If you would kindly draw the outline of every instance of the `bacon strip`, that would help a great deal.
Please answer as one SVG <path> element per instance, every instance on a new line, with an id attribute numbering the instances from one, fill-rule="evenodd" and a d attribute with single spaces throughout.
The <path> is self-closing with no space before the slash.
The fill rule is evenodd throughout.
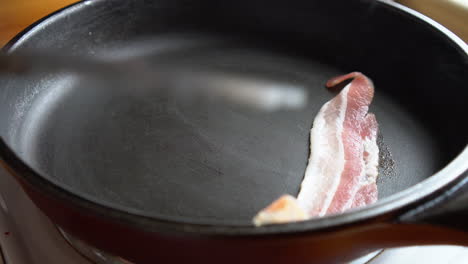
<path id="1" fill-rule="evenodd" d="M 296 198 L 289 195 L 284 195 L 282 196 L 260 212 L 257 215 L 254 219 L 254 224 L 258 226 L 267 223 L 285 223 L 295 221 L 307 220 L 309 217 L 306 212 L 302 209 L 298 203 L 297 204 Z"/>
<path id="2" fill-rule="evenodd" d="M 323 106 L 315 118 L 310 137 L 310 146 L 311 152 L 303 181 L 297 199 L 290 196 L 282 196 L 272 204 L 283 204 L 284 206 L 280 208 L 270 206 L 260 212 L 254 219 L 255 225 L 278 223 L 273 215 L 278 214 L 282 215 L 282 222 L 286 219 L 290 221 L 299 221 L 304 219 L 295 218 L 294 215 L 301 215 L 306 212 L 307 218 L 339 213 L 349 209 L 366 205 L 375 202 L 377 198 L 377 188 L 376 184 L 378 160 L 378 148 L 376 143 L 378 126 L 375 116 L 367 113 L 374 94 L 374 88 L 372 82 L 360 72 L 354 72 L 328 80 L 326 85 L 329 89 L 349 79 L 353 79 L 338 95 Z M 292 208 L 296 210 L 290 217 L 286 217 L 283 208 Z M 269 218 L 259 216 L 267 210 Z"/>
<path id="3" fill-rule="evenodd" d="M 360 177 L 360 187 L 355 195 L 351 208 L 359 207 L 376 202 L 378 198 L 378 194 L 376 182 L 378 174 L 379 152 L 377 144 L 377 139 L 378 125 L 374 114 L 370 113 L 367 116 L 361 132 L 361 136 L 363 140 L 364 150 L 363 156 L 365 164 L 365 177 Z"/>

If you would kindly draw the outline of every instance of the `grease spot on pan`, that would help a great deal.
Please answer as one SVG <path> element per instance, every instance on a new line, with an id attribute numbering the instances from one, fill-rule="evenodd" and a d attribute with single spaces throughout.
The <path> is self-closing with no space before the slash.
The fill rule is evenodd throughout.
<path id="1" fill-rule="evenodd" d="M 385 144 L 383 136 L 380 132 L 378 135 L 377 144 L 379 148 L 379 174 L 381 175 L 378 179 L 378 181 L 382 177 L 391 177 L 395 175 L 395 162 L 391 153 L 387 145 Z"/>

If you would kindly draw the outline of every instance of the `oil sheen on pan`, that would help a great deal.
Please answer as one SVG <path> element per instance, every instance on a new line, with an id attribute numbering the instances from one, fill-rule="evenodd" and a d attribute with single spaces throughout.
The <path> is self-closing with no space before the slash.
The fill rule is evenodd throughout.
<path id="1" fill-rule="evenodd" d="M 310 155 L 304 178 L 297 198 L 287 194 L 283 195 L 256 215 L 253 220 L 255 225 L 275 224 L 306 220 L 315 217 L 320 217 L 330 214 L 340 213 L 350 209 L 367 205 L 377 201 L 378 193 L 376 182 L 378 173 L 379 151 L 377 144 L 378 125 L 375 115 L 368 112 L 374 93 L 374 87 L 372 81 L 360 72 L 353 72 L 329 80 L 325 85 L 330 89 L 347 80 L 353 80 L 343 88 L 338 95 L 323 105 L 315 119 L 310 134 Z"/>

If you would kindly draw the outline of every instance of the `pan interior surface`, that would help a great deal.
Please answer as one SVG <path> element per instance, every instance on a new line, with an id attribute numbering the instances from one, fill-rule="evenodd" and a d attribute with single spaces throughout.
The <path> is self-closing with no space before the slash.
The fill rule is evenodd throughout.
<path id="1" fill-rule="evenodd" d="M 309 147 L 309 132 L 314 118 L 322 105 L 335 95 L 323 87 L 327 79 L 341 73 L 338 69 L 316 62 L 306 62 L 259 51 L 212 44 L 205 48 L 184 45 L 178 50 L 158 60 L 205 70 L 207 84 L 214 79 L 221 84 L 229 82 L 242 86 L 247 82 L 266 81 L 274 85 L 285 85 L 305 88 L 309 94 L 308 103 L 304 109 L 263 112 L 211 100 L 182 98 L 161 94 L 159 87 L 168 83 L 154 83 L 154 89 L 137 90 L 134 86 L 127 89 L 102 88 L 72 76 L 58 78 L 33 101 L 19 132 L 20 151 L 32 166 L 55 180 L 100 200 L 171 217 L 248 224 L 255 212 L 283 193 L 297 194 L 307 162 Z M 386 162 L 394 163 L 382 168 L 379 184 L 380 197 L 394 193 L 417 183 L 437 170 L 441 165 L 438 148 L 429 131 L 388 97 L 377 83 L 376 97 L 371 109 L 377 116 L 387 153 Z"/>
<path id="2" fill-rule="evenodd" d="M 378 184 L 380 199 L 417 184 L 445 166 L 466 144 L 467 138 L 454 121 L 462 118 L 462 103 L 467 94 L 460 74 L 466 71 L 466 60 L 460 60 L 458 51 L 418 24 L 405 28 L 409 20 L 395 20 L 395 25 L 404 25 L 396 31 L 384 22 L 397 15 L 378 5 L 368 15 L 376 27 L 360 27 L 355 38 L 337 25 L 370 22 L 358 20 L 331 20 L 327 30 L 321 31 L 324 18 L 320 14 L 333 8 L 327 4 L 316 4 L 316 16 L 302 16 L 299 6 L 287 11 L 299 13 L 290 22 L 276 21 L 255 24 L 247 11 L 242 13 L 239 7 L 221 7 L 215 4 L 227 17 L 218 25 L 246 42 L 214 35 L 219 29 L 204 23 L 220 17 L 198 17 L 183 8 L 175 16 L 183 16 L 183 23 L 214 33 L 209 39 L 178 36 L 171 41 L 167 51 L 164 45 L 152 59 L 155 63 L 177 65 L 207 73 L 201 83 L 229 83 L 240 88 L 247 83 L 265 82 L 273 85 L 303 88 L 308 92 L 308 103 L 303 109 L 261 112 L 213 100 L 192 100 L 162 94 L 156 87 L 174 88 L 162 78 L 154 83 L 155 89 L 136 90 L 126 83 L 127 89 L 99 88 L 94 82 L 71 75 L 52 75 L 33 80 L 0 80 L 4 88 L 0 97 L 0 118 L 9 119 L 8 126 L 0 128 L 1 136 L 26 163 L 49 179 L 93 200 L 150 216 L 192 223 L 250 225 L 252 216 L 283 193 L 297 195 L 309 154 L 309 131 L 320 108 L 335 95 L 323 87 L 328 78 L 354 70 L 362 71 L 374 81 L 377 91 L 369 112 L 376 113 L 380 131 L 381 163 Z M 109 54 L 119 54 L 119 43 L 143 35 L 157 35 L 162 29 L 147 26 L 147 22 L 181 26 L 167 17 L 153 15 L 171 6 L 170 1 L 161 1 L 157 8 L 135 0 L 132 6 L 109 7 L 102 1 L 83 15 L 83 8 L 68 16 L 65 24 L 61 18 L 25 39 L 16 49 L 32 46 L 61 48 L 68 43 L 73 47 L 72 53 L 94 55 L 104 49 Z M 429 46 L 418 47 L 408 43 L 397 51 L 387 50 L 389 46 L 399 44 L 398 40 L 410 35 L 422 41 L 431 40 Z M 132 11 L 140 15 L 122 28 L 101 25 L 121 24 Z M 441 49 L 444 57 L 432 55 L 430 44 Z M 318 28 L 305 29 L 299 21 L 305 19 Z M 448 84 L 451 95 L 437 91 L 442 84 Z M 255 38 L 271 40 L 270 45 L 258 44 Z M 283 9 L 273 3 L 269 14 Z M 335 18 L 351 15 L 340 9 Z M 61 40 L 46 38 L 58 32 Z M 275 34 L 268 29 L 282 24 Z M 338 35 L 328 36 L 326 31 L 335 31 Z M 85 49 L 80 51 L 75 50 L 77 43 Z M 440 67 L 440 63 L 450 65 L 449 69 Z M 99 14 L 108 19 L 95 19 Z M 243 14 L 241 19 L 232 14 Z"/>

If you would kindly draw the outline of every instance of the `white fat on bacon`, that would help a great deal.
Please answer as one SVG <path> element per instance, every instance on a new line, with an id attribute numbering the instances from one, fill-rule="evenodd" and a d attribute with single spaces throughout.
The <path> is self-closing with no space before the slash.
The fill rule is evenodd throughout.
<path id="1" fill-rule="evenodd" d="M 285 223 L 295 221 L 307 220 L 309 217 L 305 210 L 298 204 L 296 198 L 292 196 L 288 195 L 283 195 L 278 199 L 271 204 L 260 212 L 257 215 L 254 219 L 254 225 L 261 225 L 265 223 Z"/>
<path id="2" fill-rule="evenodd" d="M 377 200 L 378 153 L 377 138 L 378 125 L 375 116 L 367 111 L 373 97 L 374 89 L 372 82 L 365 76 L 357 71 L 348 74 L 336 77 L 327 82 L 327 87 L 332 88 L 346 80 L 353 79 L 337 96 L 322 106 L 313 123 L 310 135 L 310 155 L 304 178 L 297 198 L 287 195 L 283 195 L 269 206 L 259 212 L 254 218 L 254 225 L 274 224 L 306 220 L 312 217 L 319 217 L 329 214 L 340 213 L 350 209 L 373 203 Z"/>

